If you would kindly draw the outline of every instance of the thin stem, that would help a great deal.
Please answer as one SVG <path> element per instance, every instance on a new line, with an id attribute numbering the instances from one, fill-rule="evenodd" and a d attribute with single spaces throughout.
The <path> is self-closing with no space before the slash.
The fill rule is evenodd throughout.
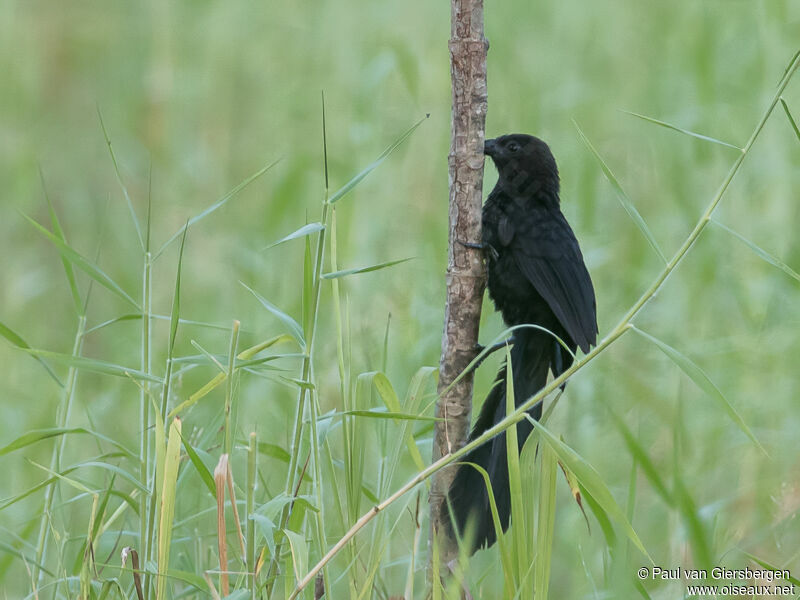
<path id="1" fill-rule="evenodd" d="M 257 472 L 256 468 L 257 464 L 257 437 L 255 433 L 251 433 L 249 441 L 248 454 L 247 482 L 246 505 L 246 564 L 248 583 L 251 593 L 251 600 L 256 600 L 258 597 L 258 591 L 256 585 L 256 553 L 255 530 L 255 522 L 252 517 L 254 512 L 255 492 Z"/>
<path id="2" fill-rule="evenodd" d="M 298 584 L 288 600 L 294 600 L 314 578 L 321 568 L 346 546 L 349 541 L 378 514 L 433 474 L 456 461 L 470 451 L 524 419 L 527 412 L 567 381 L 574 374 L 584 367 L 633 326 L 631 321 L 652 297 L 656 295 L 670 274 L 687 253 L 709 221 L 711 216 L 763 128 L 792 76 L 800 65 L 800 52 L 793 60 L 782 80 L 772 101 L 711 202 L 690 234 L 648 289 L 634 304 L 615 328 L 582 359 L 573 363 L 568 369 L 495 425 L 457 451 L 444 456 L 419 473 L 406 484 L 385 500 L 364 514 Z"/>
<path id="3" fill-rule="evenodd" d="M 151 334 L 152 284 L 152 256 L 148 249 L 144 254 L 142 282 L 142 311 L 141 352 L 141 370 L 146 374 L 151 374 Z M 140 468 L 140 482 L 144 489 L 150 489 L 149 482 L 150 414 L 149 381 L 143 381 L 140 390 L 140 446 L 139 450 Z M 148 504 L 152 494 L 142 493 L 140 499 L 140 549 L 144 558 L 149 557 L 148 536 Z M 145 583 L 145 597 L 149 596 L 149 588 Z M 149 225 L 147 231 L 147 245 L 149 249 Z"/>
<path id="4" fill-rule="evenodd" d="M 311 361 L 314 333 L 316 326 L 321 286 L 322 267 L 324 256 L 325 235 L 330 204 L 326 201 L 328 192 L 326 188 L 326 197 L 323 203 L 321 221 L 324 227 L 320 230 L 317 241 L 316 255 L 313 279 L 310 331 L 305 332 L 305 352 L 302 366 L 301 381 L 307 382 L 311 371 Z M 286 496 L 292 496 L 296 485 L 297 468 L 302 438 L 302 425 L 307 391 L 307 387 L 303 384 L 300 388 L 294 428 L 293 439 L 285 490 Z M 267 597 L 270 597 L 275 580 L 275 576 L 283 541 L 277 543 L 267 576 Z M 291 503 L 287 503 L 283 509 L 280 521 L 279 529 L 285 528 L 289 515 Z"/>
<path id="5" fill-rule="evenodd" d="M 234 320 L 232 328 L 229 350 L 229 357 L 225 403 L 225 431 L 224 452 L 231 456 L 232 452 L 233 436 L 231 415 L 233 408 L 232 406 L 234 397 L 235 358 L 236 358 L 240 325 L 239 320 Z"/>
<path id="6" fill-rule="evenodd" d="M 45 489 L 44 505 L 38 537 L 36 552 L 36 565 L 43 565 L 46 557 L 49 538 L 47 534 L 49 520 L 55 493 L 60 479 Z M 63 389 L 63 395 L 60 407 L 57 426 L 62 429 L 68 426 L 70 419 L 72 405 L 77 379 L 78 371 L 76 367 L 70 367 L 66 384 Z M 76 358 L 82 354 L 84 334 L 86 327 L 86 318 L 85 313 L 79 316 L 71 355 Z M 61 470 L 60 466 L 65 447 L 66 436 L 62 435 L 60 441 L 54 446 L 50 464 L 51 472 L 57 473 Z M 41 587 L 44 574 L 43 570 L 36 566 L 37 586 Z"/>

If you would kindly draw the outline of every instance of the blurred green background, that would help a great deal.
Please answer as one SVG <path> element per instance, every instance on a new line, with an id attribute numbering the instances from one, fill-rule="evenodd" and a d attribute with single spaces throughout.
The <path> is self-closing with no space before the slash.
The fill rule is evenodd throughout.
<path id="1" fill-rule="evenodd" d="M 225 326 L 241 320 L 244 348 L 285 330 L 238 282 L 243 281 L 299 320 L 304 246 L 300 240 L 264 251 L 266 245 L 318 217 L 324 193 L 320 90 L 326 95 L 330 187 L 337 190 L 420 117 L 432 115 L 389 159 L 337 205 L 339 269 L 415 257 L 393 268 L 343 279 L 353 374 L 381 368 L 384 334 L 390 312 L 387 374 L 401 397 L 418 367 L 438 364 L 444 303 L 450 103 L 448 2 L 274 1 L 62 2 L 0 0 L 0 320 L 34 347 L 70 353 L 76 321 L 58 252 L 21 217 L 19 210 L 49 225 L 39 168 L 70 243 L 138 298 L 141 259 L 135 232 L 108 154 L 96 111 L 101 111 L 135 207 L 143 220 L 151 188 L 155 246 L 259 168 L 280 157 L 281 162 L 189 232 L 183 264 L 182 317 Z M 740 146 L 750 137 L 798 43 L 800 4 L 787 0 L 506 2 L 486 4 L 489 88 L 488 137 L 516 131 L 538 134 L 549 142 L 562 170 L 562 208 L 576 231 L 596 287 L 600 336 L 613 326 L 659 272 L 661 263 L 626 214 L 572 121 L 580 126 L 615 173 L 669 257 L 684 240 L 736 158 L 737 151 L 657 127 L 624 113 L 634 111 Z M 799 283 L 765 262 L 728 233 L 711 225 L 636 323 L 700 364 L 770 453 L 761 453 L 705 393 L 652 345 L 629 333 L 573 379 L 549 426 L 593 464 L 623 507 L 658 565 L 692 565 L 691 531 L 681 512 L 665 503 L 642 474 L 635 481 L 635 505 L 630 502 L 632 458 L 608 411 L 621 416 L 667 482 L 683 482 L 715 559 L 741 564 L 740 549 L 800 574 L 800 437 L 798 360 Z M 778 106 L 714 217 L 798 270 L 800 246 L 797 239 L 800 142 Z M 594 521 L 590 533 L 562 478 L 559 483 L 552 598 L 619 597 L 608 571 L 605 541 Z M 37 362 L 4 341 L 0 346 L 1 446 L 29 430 L 54 427 L 59 391 Z M 126 380 L 85 373 L 80 376 L 71 424 L 93 428 L 135 449 L 138 437 L 138 389 Z M 242 380 L 238 430 L 288 448 L 297 393 L 291 385 L 247 375 Z M 330 284 L 324 281 L 315 351 L 315 368 L 322 410 L 341 408 Z M 138 368 L 139 325 L 122 322 L 86 336 L 84 355 Z M 14 497 L 47 477 L 29 461 L 48 465 L 52 441 L 1 457 L 0 499 Z M 3 542 L 29 555 L 41 515 L 41 491 L 0 511 Z M 388 595 L 401 594 L 412 533 L 410 518 L 392 539 L 379 577 Z M 155 264 L 154 311 L 169 315 L 177 255 L 176 243 Z M 227 353 L 229 331 L 180 326 L 176 354 L 194 354 L 192 338 L 213 352 Z M 31 590 L 24 562 L 0 548 L 0 574 L 6 598 L 17 598 Z M 95 284 L 87 312 L 90 326 L 129 312 L 130 308 Z M 473 559 L 487 599 L 500 583 L 492 550 Z M 220 408 L 219 392 L 185 415 L 184 430 L 204 427 Z M 87 501 L 60 506 L 68 535 L 86 534 Z M 184 399 L 217 372 L 206 366 L 187 373 L 176 386 L 176 401 Z M 264 500 L 281 491 L 285 464 L 263 459 Z M 64 465 L 98 454 L 95 442 L 77 436 L 67 441 Z M 487 300 L 481 339 L 488 342 L 503 327 Z M 475 398 L 482 399 L 494 375 L 496 359 L 480 369 Z M 178 515 L 214 505 L 210 497 L 179 499 Z M 168 326 L 156 325 L 155 368 L 162 366 Z M 800 82 L 794 80 L 784 96 L 791 111 L 800 117 Z M 646 560 L 631 550 L 624 561 L 628 579 Z M 651 585 L 653 597 L 675 597 L 676 587 Z M 392 490 L 416 472 L 406 460 Z M 419 436 L 423 457 L 430 457 L 430 432 Z M 103 558 L 117 543 L 115 534 L 101 541 Z M 296 378 L 296 360 L 279 362 Z M 88 472 L 85 481 L 104 481 L 105 474 Z M 485 190 L 497 175 L 488 167 Z M 131 515 L 120 529 L 136 529 Z M 78 274 L 85 295 L 89 280 Z"/>

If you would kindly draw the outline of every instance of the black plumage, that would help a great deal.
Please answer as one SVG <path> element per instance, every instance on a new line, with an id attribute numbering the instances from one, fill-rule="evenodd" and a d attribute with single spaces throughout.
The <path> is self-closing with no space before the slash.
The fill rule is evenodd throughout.
<path id="1" fill-rule="evenodd" d="M 487 258 L 489 295 L 508 326 L 535 324 L 558 336 L 574 352 L 578 347 L 585 353 L 596 343 L 597 327 L 594 289 L 577 241 L 559 206 L 559 176 L 555 160 L 546 143 L 532 135 L 513 134 L 486 141 L 485 154 L 491 157 L 499 173 L 499 179 L 484 205 L 482 215 L 482 244 Z M 547 382 L 548 373 L 558 376 L 572 364 L 572 357 L 549 332 L 527 327 L 514 331 L 511 352 L 515 402 L 518 406 L 540 390 Z M 454 523 L 463 534 L 469 519 L 473 519 L 474 529 L 471 550 L 494 543 L 496 535 L 491 516 L 487 491 L 483 478 L 473 466 L 459 466 L 449 494 Z M 505 434 L 501 434 L 467 454 L 463 461 L 481 465 L 489 474 L 503 530 L 507 528 L 510 515 L 510 502 Z M 486 399 L 470 436 L 471 441 L 505 417 L 506 411 L 506 368 L 502 366 L 492 389 Z M 532 424 L 525 420 L 516 425 L 520 450 L 532 429 Z M 541 403 L 529 412 L 534 419 L 541 417 Z"/>

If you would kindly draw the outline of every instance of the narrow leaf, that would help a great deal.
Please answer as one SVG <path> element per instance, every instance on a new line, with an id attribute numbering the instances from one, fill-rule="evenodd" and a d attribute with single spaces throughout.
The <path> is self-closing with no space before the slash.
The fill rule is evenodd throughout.
<path id="1" fill-rule="evenodd" d="M 73 269 L 71 264 L 63 255 L 61 258 L 70 289 L 73 299 L 73 305 L 78 315 L 84 315 L 83 306 L 78 289 Z M 48 194 L 43 173 L 40 168 L 40 178 L 42 185 L 50 216 L 52 229 L 55 234 L 60 240 L 66 244 L 66 237 L 62 228 L 53 204 Z"/>
<path id="2" fill-rule="evenodd" d="M 800 129 L 798 129 L 798 125 L 793 117 L 787 104 L 783 98 L 781 98 L 780 101 L 793 130 L 800 141 Z"/>
<path id="3" fill-rule="evenodd" d="M 604 174 L 615 190 L 620 201 L 623 207 L 652 247 L 666 265 L 667 260 L 656 240 L 646 223 L 610 169 L 600 155 L 580 128 L 577 123 L 573 121 L 577 129 L 580 136 L 587 147 L 594 155 L 599 163 Z"/>
<path id="4" fill-rule="evenodd" d="M 660 340 L 634 326 L 631 326 L 634 331 L 657 346 L 667 356 L 701 389 L 719 404 L 728 415 L 753 442 L 756 446 L 767 455 L 766 451 L 739 414 L 722 393 L 699 366 L 677 350 Z"/>
<path id="5" fill-rule="evenodd" d="M 758 256 L 768 263 L 781 270 L 800 283 L 800 275 L 790 267 L 784 263 L 779 259 L 761 248 L 737 232 L 729 228 L 713 218 L 712 221 L 715 225 L 724 230 L 738 239 L 746 245 Z"/>
<path id="6" fill-rule="evenodd" d="M 158 545 L 158 569 L 160 573 L 166 573 L 169 569 L 169 563 L 176 496 L 176 488 L 180 459 L 181 419 L 175 418 L 171 424 L 166 448 L 164 474 L 159 516 Z M 166 587 L 167 581 L 165 577 L 157 577 L 156 582 L 156 600 L 166 600 Z"/>
<path id="7" fill-rule="evenodd" d="M 122 444 L 104 435 L 81 427 L 75 428 L 53 428 L 29 431 L 0 449 L 0 456 L 4 455 L 43 440 L 70 434 L 87 434 L 99 440 L 110 444 L 120 449 L 129 457 L 133 458 L 137 455 L 129 450 Z"/>
<path id="8" fill-rule="evenodd" d="M 426 115 L 405 132 L 394 142 L 374 161 L 363 170 L 355 176 L 339 190 L 331 196 L 328 202 L 332 204 L 338 201 L 360 183 L 366 176 L 383 163 L 390 154 L 399 146 L 430 116 Z"/>
<path id="9" fill-rule="evenodd" d="M 52 242 L 63 257 L 85 272 L 93 279 L 106 288 L 138 309 L 139 306 L 133 298 L 129 295 L 115 282 L 97 266 L 76 251 L 37 222 L 23 213 L 23 217 L 29 221 L 39 232 Z"/>
<path id="10" fill-rule="evenodd" d="M 354 268 L 327 273 L 322 275 L 322 279 L 333 279 L 355 274 L 371 272 L 389 267 L 412 260 L 413 256 L 408 258 L 389 261 L 366 267 Z"/>
<path id="11" fill-rule="evenodd" d="M 643 120 L 684 134 L 701 140 L 706 141 L 735 149 L 741 152 L 744 150 L 737 146 L 720 140 L 715 138 L 700 134 L 694 132 L 671 124 L 666 122 L 631 111 L 621 111 L 625 113 Z"/>
<path id="12" fill-rule="evenodd" d="M 168 350 L 168 359 L 169 361 L 172 357 L 177 330 L 179 322 L 181 282 L 182 262 L 186 237 L 188 229 L 189 223 L 187 222 L 183 229 L 179 253 L 176 276 L 170 323 L 170 332 Z"/>
<path id="13" fill-rule="evenodd" d="M 213 497 L 216 497 L 216 487 L 213 476 L 205 464 L 192 446 L 179 430 L 179 433 L 185 450 L 191 462 L 197 471 L 201 479 L 206 486 Z"/>
<path id="14" fill-rule="evenodd" d="M 0 323 L 0 335 L 4 337 L 14 345 L 24 350 L 30 350 L 31 348 L 24 339 L 15 332 L 1 322 Z M 65 385 L 63 383 L 59 378 L 46 361 L 44 361 L 40 356 L 32 355 L 34 359 L 42 365 L 51 377 L 61 388 Z"/>
<path id="15" fill-rule="evenodd" d="M 292 334 L 302 347 L 305 347 L 305 340 L 303 331 L 297 321 L 268 301 L 246 284 L 240 281 L 241 285 L 246 289 L 270 312 L 284 323 L 288 327 Z"/>
<path id="16" fill-rule="evenodd" d="M 36 349 L 27 348 L 22 350 L 32 355 L 80 369 L 93 372 L 121 377 L 132 378 L 139 380 L 145 380 L 157 383 L 162 383 L 161 379 L 157 377 L 138 370 L 94 359 L 53 352 Z"/>
<path id="17" fill-rule="evenodd" d="M 127 189 L 123 181 L 109 135 L 105 126 L 99 106 L 97 106 L 97 112 L 101 127 L 114 168 L 116 177 L 122 191 L 134 225 L 140 245 L 144 250 L 145 246 L 139 221 L 134 208 Z"/>
<path id="18" fill-rule="evenodd" d="M 562 442 L 540 423 L 536 423 L 536 427 L 539 431 L 543 441 L 548 443 L 565 467 L 570 470 L 581 484 L 608 516 L 622 528 L 627 536 L 642 553 L 652 562 L 650 557 L 630 523 L 594 467 L 570 447 Z"/>
<path id="19" fill-rule="evenodd" d="M 263 248 L 263 250 L 269 249 L 291 240 L 313 234 L 325 228 L 324 224 L 317 222 L 307 224 L 300 228 L 277 241 Z"/>
<path id="20" fill-rule="evenodd" d="M 304 537 L 300 534 L 284 528 L 282 531 L 289 542 L 291 551 L 292 561 L 297 583 L 306 574 L 308 562 L 308 548 Z"/>
<path id="21" fill-rule="evenodd" d="M 188 220 L 188 226 L 193 225 L 218 209 L 247 186 L 280 162 L 280 158 L 267 165 L 247 178 L 217 201 L 197 215 Z M 167 247 L 179 237 L 183 232 L 183 227 L 172 235 L 161 247 L 155 254 L 153 258 L 154 260 L 160 256 Z"/>

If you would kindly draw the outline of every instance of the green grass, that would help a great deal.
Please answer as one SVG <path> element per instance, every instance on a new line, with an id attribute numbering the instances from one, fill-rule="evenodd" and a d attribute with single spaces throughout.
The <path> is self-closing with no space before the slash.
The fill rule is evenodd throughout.
<path id="1" fill-rule="evenodd" d="M 360 516 L 404 486 L 430 462 L 435 376 L 443 318 L 450 101 L 447 3 L 288 2 L 162 3 L 85 2 L 78 5 L 0 0 L 0 195 L 0 317 L 1 463 L 6 476 L 0 490 L 0 586 L 6 597 L 71 598 L 90 588 L 96 598 L 136 598 L 130 560 L 121 568 L 122 548 L 136 549 L 150 597 L 212 597 L 208 580 L 219 590 L 216 486 L 212 473 L 227 450 L 245 548 L 242 552 L 227 489 L 223 498 L 230 588 L 253 598 L 252 565 L 260 565 L 255 583 L 283 599 Z M 659 567 L 770 565 L 800 571 L 798 412 L 798 219 L 800 82 L 790 82 L 753 145 L 747 144 L 797 47 L 800 6 L 790 2 L 511 2 L 487 6 L 489 101 L 487 135 L 526 131 L 550 141 L 561 171 L 563 208 L 578 235 L 597 290 L 600 337 L 610 333 L 662 273 L 661 285 L 634 316 L 638 335 L 624 334 L 576 372 L 541 431 L 517 459 L 524 516 L 506 540 L 504 561 L 497 546 L 458 565 L 476 597 L 498 597 L 505 584 L 556 598 L 681 597 L 681 584 L 636 580 L 636 569 L 651 564 L 636 540 Z M 419 483 L 372 519 L 321 571 L 334 598 L 425 597 L 427 552 L 426 483 Z M 174 512 L 147 500 L 155 480 L 174 486 Z M 494 377 L 500 356 L 479 368 L 475 401 L 481 401 Z M 487 301 L 480 339 L 486 343 L 505 328 Z M 324 148 L 320 93 L 324 88 L 326 110 Z M 452 597 L 458 587 L 435 590 L 434 597 Z M 684 245 L 707 208 L 704 227 Z"/>

